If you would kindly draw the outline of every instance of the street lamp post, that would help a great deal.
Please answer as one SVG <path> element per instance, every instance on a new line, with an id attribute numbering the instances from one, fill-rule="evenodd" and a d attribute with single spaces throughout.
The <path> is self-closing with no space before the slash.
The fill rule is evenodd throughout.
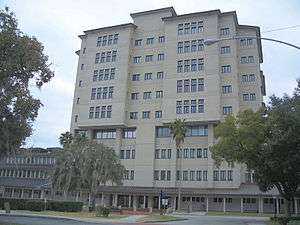
<path id="1" fill-rule="evenodd" d="M 271 41 L 279 43 L 284 44 L 297 49 L 300 50 L 300 47 L 296 45 L 283 41 L 275 39 L 261 37 L 253 36 L 233 36 L 233 37 L 218 39 L 208 39 L 204 40 L 204 44 L 208 46 L 216 43 L 221 41 L 230 40 L 235 40 L 247 38 L 251 39 L 264 40 Z"/>

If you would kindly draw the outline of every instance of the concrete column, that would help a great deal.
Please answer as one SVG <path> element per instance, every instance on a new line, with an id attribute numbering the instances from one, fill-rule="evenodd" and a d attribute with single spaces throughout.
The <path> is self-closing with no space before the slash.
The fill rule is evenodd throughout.
<path id="1" fill-rule="evenodd" d="M 15 190 L 16 189 L 12 188 L 11 197 L 12 199 L 14 196 L 14 194 Z"/>
<path id="2" fill-rule="evenodd" d="M 259 199 L 259 213 L 263 213 L 263 199 L 261 196 Z"/>
<path id="3" fill-rule="evenodd" d="M 226 197 L 224 197 L 223 200 L 223 211 L 225 214 L 226 210 Z"/>
<path id="4" fill-rule="evenodd" d="M 119 195 L 115 194 L 113 196 L 113 206 L 116 207 L 117 207 L 117 204 L 118 196 Z"/>
<path id="5" fill-rule="evenodd" d="M 128 207 L 131 208 L 132 207 L 131 202 L 131 195 L 129 195 L 128 202 L 129 200 Z"/>
<path id="6" fill-rule="evenodd" d="M 294 198 L 294 205 L 295 215 L 298 215 L 298 209 L 297 200 L 298 199 Z"/>
<path id="7" fill-rule="evenodd" d="M 21 194 L 20 198 L 23 199 L 24 195 L 24 189 L 21 189 Z"/>
<path id="8" fill-rule="evenodd" d="M 146 207 L 146 196 L 143 196 L 143 203 L 142 208 L 145 209 Z"/>
<path id="9" fill-rule="evenodd" d="M 32 188 L 31 193 L 31 197 L 33 200 L 34 196 L 34 190 Z"/>
<path id="10" fill-rule="evenodd" d="M 133 196 L 133 211 L 136 211 L 137 207 L 137 196 Z"/>
<path id="11" fill-rule="evenodd" d="M 240 210 L 242 214 L 244 211 L 243 198 L 241 198 L 240 201 Z"/>
<path id="12" fill-rule="evenodd" d="M 44 197 L 44 190 L 41 190 L 40 199 L 43 199 Z"/>
<path id="13" fill-rule="evenodd" d="M 153 196 L 148 196 L 148 208 L 150 213 L 152 213 L 153 207 Z"/>
<path id="14" fill-rule="evenodd" d="M 210 198 L 206 197 L 206 212 L 210 211 L 209 210 L 209 199 Z"/>
<path id="15" fill-rule="evenodd" d="M 79 198 L 79 192 L 76 192 L 76 197 L 75 201 L 78 202 Z"/>
<path id="16" fill-rule="evenodd" d="M 161 196 L 159 195 L 158 209 L 160 210 L 161 208 Z"/>
<path id="17" fill-rule="evenodd" d="M 102 191 L 101 198 L 101 206 L 104 207 L 105 206 L 104 199 L 104 193 Z"/>
<path id="18" fill-rule="evenodd" d="M 173 199 L 173 208 L 172 206 L 173 210 L 176 210 L 176 196 L 174 196 Z"/>
<path id="19" fill-rule="evenodd" d="M 279 200 L 280 199 L 276 198 L 276 211 L 275 209 L 276 214 L 279 214 Z"/>

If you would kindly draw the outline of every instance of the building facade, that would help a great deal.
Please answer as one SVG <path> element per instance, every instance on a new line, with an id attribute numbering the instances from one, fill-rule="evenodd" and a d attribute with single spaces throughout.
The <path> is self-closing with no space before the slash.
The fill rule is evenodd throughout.
<path id="1" fill-rule="evenodd" d="M 261 40 L 249 37 L 260 37 L 259 27 L 240 25 L 235 12 L 221 12 L 217 10 L 178 15 L 172 7 L 160 9 L 130 14 L 134 23 L 124 24 L 85 31 L 81 38 L 81 49 L 75 53 L 79 55 L 71 122 L 71 132 L 76 133 L 84 132 L 91 138 L 113 148 L 119 156 L 126 169 L 123 186 L 99 187 L 99 200 L 102 204 L 138 208 L 161 208 L 160 194 L 161 190 L 168 197 L 168 205 L 174 209 L 191 207 L 195 210 L 204 210 L 272 212 L 281 208 L 277 192 L 261 193 L 253 182 L 252 175 L 240 164 L 233 168 L 224 163 L 218 169 L 211 157 L 209 149 L 216 141 L 212 129 L 224 119 L 227 114 L 235 114 L 242 110 L 250 108 L 256 110 L 262 106 L 265 93 L 264 75 L 259 66 L 263 62 Z M 187 124 L 187 133 L 182 149 L 177 150 L 170 134 L 169 125 L 177 118 L 185 119 Z M 224 39 L 237 36 L 245 36 L 249 38 L 224 40 L 210 46 L 205 46 L 204 39 Z"/>

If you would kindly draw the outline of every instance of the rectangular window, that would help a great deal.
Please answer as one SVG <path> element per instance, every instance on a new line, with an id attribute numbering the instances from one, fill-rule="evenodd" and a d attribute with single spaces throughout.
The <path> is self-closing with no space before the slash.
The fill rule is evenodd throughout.
<path id="1" fill-rule="evenodd" d="M 177 182 L 179 180 L 181 180 L 181 171 L 177 170 L 176 173 L 176 178 Z"/>
<path id="2" fill-rule="evenodd" d="M 154 173 L 154 180 L 159 180 L 159 170 L 155 170 Z"/>
<path id="3" fill-rule="evenodd" d="M 197 92 L 197 79 L 191 79 L 191 92 Z"/>
<path id="4" fill-rule="evenodd" d="M 183 171 L 183 180 L 186 181 L 188 180 L 188 171 Z"/>
<path id="5" fill-rule="evenodd" d="M 223 46 L 225 47 L 221 47 L 220 52 L 222 54 L 229 54 L 230 52 L 230 46 Z"/>
<path id="6" fill-rule="evenodd" d="M 160 43 L 164 43 L 165 41 L 165 36 L 159 36 L 158 41 Z"/>
<path id="7" fill-rule="evenodd" d="M 214 170 L 213 173 L 213 180 L 215 181 L 219 181 L 219 171 L 218 170 Z"/>
<path id="8" fill-rule="evenodd" d="M 84 68 L 84 64 L 81 64 L 81 70 L 85 69 Z"/>
<path id="9" fill-rule="evenodd" d="M 204 78 L 199 78 L 198 81 L 198 91 L 201 92 L 199 91 L 204 91 Z"/>
<path id="10" fill-rule="evenodd" d="M 105 70 L 101 69 L 99 71 L 99 76 L 98 80 L 101 81 L 104 79 L 104 71 Z"/>
<path id="11" fill-rule="evenodd" d="M 138 112 L 130 112 L 130 117 L 129 118 L 133 120 L 139 119 L 138 118 Z"/>
<path id="12" fill-rule="evenodd" d="M 97 89 L 96 88 L 92 88 L 91 95 L 91 100 L 95 100 L 96 95 L 96 91 Z"/>
<path id="13" fill-rule="evenodd" d="M 189 34 L 190 32 L 190 23 L 185 23 L 184 26 L 184 34 Z"/>
<path id="14" fill-rule="evenodd" d="M 222 87 L 222 93 L 225 94 L 232 93 L 232 86 L 230 85 L 225 85 L 223 86 Z"/>
<path id="15" fill-rule="evenodd" d="M 249 94 L 243 94 L 243 101 L 249 101 Z"/>
<path id="16" fill-rule="evenodd" d="M 204 69 L 204 60 L 205 59 L 201 58 L 199 59 L 198 60 L 198 71 L 203 71 Z"/>
<path id="17" fill-rule="evenodd" d="M 163 79 L 164 77 L 164 72 L 157 72 L 157 79 Z"/>
<path id="18" fill-rule="evenodd" d="M 168 149 L 167 154 L 167 158 L 170 159 L 171 159 L 172 150 L 170 149 Z"/>
<path id="19" fill-rule="evenodd" d="M 250 101 L 255 101 L 256 100 L 256 96 L 255 93 L 250 93 L 249 98 L 250 96 Z"/>
<path id="20" fill-rule="evenodd" d="M 97 106 L 95 109 L 95 118 L 99 118 L 100 112 L 100 106 Z"/>
<path id="21" fill-rule="evenodd" d="M 97 40 L 97 44 L 96 45 L 97 47 L 101 46 L 102 37 L 98 37 Z"/>
<path id="22" fill-rule="evenodd" d="M 135 160 L 135 149 L 130 150 L 132 151 L 131 155 L 133 160 L 134 158 Z"/>
<path id="23" fill-rule="evenodd" d="M 106 114 L 106 106 L 102 106 L 101 109 L 101 118 L 105 118 Z"/>
<path id="24" fill-rule="evenodd" d="M 201 39 L 199 40 L 198 41 L 198 51 L 203 51 L 204 49 L 204 41 L 205 40 Z"/>
<path id="25" fill-rule="evenodd" d="M 134 170 L 131 170 L 130 173 L 130 179 L 133 180 L 134 180 Z"/>
<path id="26" fill-rule="evenodd" d="M 207 181 L 207 174 L 208 172 L 206 170 L 202 172 L 202 179 L 203 181 Z"/>
<path id="27" fill-rule="evenodd" d="M 151 92 L 144 92 L 143 95 L 143 99 L 151 99 Z"/>
<path id="28" fill-rule="evenodd" d="M 142 118 L 145 119 L 150 119 L 150 111 L 143 111 L 142 114 Z"/>
<path id="29" fill-rule="evenodd" d="M 149 62 L 153 61 L 153 55 L 146 55 L 145 60 L 145 62 Z"/>
<path id="30" fill-rule="evenodd" d="M 159 175 L 161 175 L 160 180 L 166 180 L 166 171 L 165 170 L 161 170 L 161 174 Z"/>
<path id="31" fill-rule="evenodd" d="M 190 105 L 189 104 L 189 100 L 184 100 L 184 112 L 182 113 L 187 114 L 189 113 L 189 109 Z"/>
<path id="32" fill-rule="evenodd" d="M 133 62 L 134 64 L 138 64 L 141 63 L 141 56 L 135 56 L 137 57 L 133 57 Z"/>
<path id="33" fill-rule="evenodd" d="M 133 74 L 132 77 L 132 81 L 139 81 L 140 79 L 140 74 Z"/>
<path id="34" fill-rule="evenodd" d="M 142 44 L 142 39 L 137 39 L 139 40 L 135 40 L 135 46 L 141 46 Z"/>
<path id="35" fill-rule="evenodd" d="M 183 24 L 178 24 L 178 35 L 182 35 L 183 33 Z"/>
<path id="36" fill-rule="evenodd" d="M 104 80 L 108 80 L 109 78 L 109 69 L 105 69 L 104 72 Z"/>
<path id="37" fill-rule="evenodd" d="M 197 22 L 191 22 L 191 34 L 195 34 L 197 31 Z"/>
<path id="38" fill-rule="evenodd" d="M 248 56 L 248 63 L 254 63 L 254 56 Z"/>
<path id="39" fill-rule="evenodd" d="M 98 80 L 98 70 L 94 70 L 93 78 L 93 82 L 94 82 Z"/>
<path id="40" fill-rule="evenodd" d="M 190 92 L 190 80 L 189 79 L 185 79 L 184 82 L 184 92 Z"/>
<path id="41" fill-rule="evenodd" d="M 111 68 L 110 73 L 110 78 L 112 81 L 115 77 L 115 68 Z"/>
<path id="42" fill-rule="evenodd" d="M 102 96 L 103 99 L 107 99 L 108 89 L 108 87 L 103 87 L 103 91 Z"/>
<path id="43" fill-rule="evenodd" d="M 101 52 L 101 56 L 100 63 L 104 63 L 105 61 L 106 53 L 105 52 Z"/>
<path id="44" fill-rule="evenodd" d="M 179 61 L 177 61 L 177 71 L 178 73 L 182 73 L 183 71 L 183 61 L 181 60 Z"/>
<path id="45" fill-rule="evenodd" d="M 95 64 L 99 63 L 100 55 L 100 53 L 96 53 L 95 60 Z"/>
<path id="46" fill-rule="evenodd" d="M 196 52 L 197 50 L 197 40 L 192 40 L 191 43 L 191 52 Z"/>
<path id="47" fill-rule="evenodd" d="M 190 171 L 190 181 L 194 181 L 195 179 L 195 171 Z"/>
<path id="48" fill-rule="evenodd" d="M 106 62 L 110 62 L 111 60 L 111 51 L 107 51 L 109 52 L 106 52 Z"/>
<path id="49" fill-rule="evenodd" d="M 195 100 L 191 100 L 191 113 L 197 113 L 197 101 Z"/>
<path id="50" fill-rule="evenodd" d="M 225 181 L 226 179 L 226 170 L 221 170 L 220 173 L 220 181 Z"/>
<path id="51" fill-rule="evenodd" d="M 116 61 L 116 57 L 117 51 L 112 51 L 112 56 L 111 61 L 114 62 Z"/>
<path id="52" fill-rule="evenodd" d="M 196 149 L 192 148 L 190 150 L 190 158 L 195 158 L 195 150 Z"/>
<path id="53" fill-rule="evenodd" d="M 106 46 L 107 42 L 107 36 L 103 36 L 102 39 L 102 46 Z"/>
<path id="54" fill-rule="evenodd" d="M 176 101 L 176 114 L 182 114 L 182 101 Z"/>
<path id="55" fill-rule="evenodd" d="M 166 149 L 162 149 L 161 152 L 161 159 L 166 159 Z"/>
<path id="56" fill-rule="evenodd" d="M 233 172 L 232 170 L 228 170 L 227 173 L 227 179 L 228 181 L 232 181 L 233 179 L 233 174 L 232 176 Z"/>
<path id="57" fill-rule="evenodd" d="M 113 44 L 117 44 L 118 42 L 119 34 L 114 34 Z"/>
<path id="58" fill-rule="evenodd" d="M 130 150 L 126 150 L 126 154 L 125 157 L 126 159 L 130 159 L 131 151 Z"/>
<path id="59" fill-rule="evenodd" d="M 183 42 L 178 42 L 177 47 L 177 53 L 179 54 L 183 53 Z"/>
<path id="60" fill-rule="evenodd" d="M 139 93 L 131 93 L 131 100 L 138 100 Z"/>
<path id="61" fill-rule="evenodd" d="M 154 39 L 152 36 L 151 38 L 147 38 L 146 40 L 146 44 L 149 45 L 154 43 Z"/>
<path id="62" fill-rule="evenodd" d="M 113 41 L 113 35 L 109 35 L 108 38 L 108 40 L 107 45 L 111 45 Z"/>
<path id="63" fill-rule="evenodd" d="M 197 181 L 201 181 L 202 179 L 202 172 L 203 171 L 200 170 L 196 171 L 196 179 Z"/>
<path id="64" fill-rule="evenodd" d="M 98 130 L 94 131 L 94 138 L 97 139 L 115 139 L 116 137 L 116 131 L 114 130 Z"/>
<path id="65" fill-rule="evenodd" d="M 232 113 L 232 106 L 224 106 L 223 109 L 223 115 L 233 114 Z"/>
<path id="66" fill-rule="evenodd" d="M 186 53 L 190 52 L 190 41 L 184 41 L 184 53 Z"/>
<path id="67" fill-rule="evenodd" d="M 243 64 L 248 63 L 247 57 L 245 55 L 243 58 L 242 56 L 240 62 Z"/>
<path id="68" fill-rule="evenodd" d="M 171 171 L 169 170 L 167 170 L 167 181 L 170 181 L 171 179 Z"/>
<path id="69" fill-rule="evenodd" d="M 114 87 L 112 86 L 110 87 L 109 88 L 108 95 L 108 99 L 112 99 L 113 97 L 113 93 Z"/>
<path id="70" fill-rule="evenodd" d="M 231 66 L 229 65 L 225 65 L 221 67 L 221 73 L 230 73 L 231 71 Z"/>
<path id="71" fill-rule="evenodd" d="M 136 137 L 136 129 L 125 129 L 124 128 L 122 137 L 125 139 L 135 139 Z"/>
<path id="72" fill-rule="evenodd" d="M 152 80 L 152 73 L 145 73 L 144 76 L 144 80 Z"/>
<path id="73" fill-rule="evenodd" d="M 163 61 L 164 59 L 164 53 L 160 53 L 159 55 L 158 53 L 158 56 L 157 60 L 159 61 Z"/>
<path id="74" fill-rule="evenodd" d="M 256 75 L 252 74 L 247 75 L 249 76 L 249 82 L 254 82 L 255 80 L 255 76 Z"/>
<path id="75" fill-rule="evenodd" d="M 199 21 L 198 23 L 197 32 L 200 33 L 204 31 L 203 21 Z"/>
<path id="76" fill-rule="evenodd" d="M 190 70 L 190 60 L 184 60 L 184 72 L 189 72 Z"/>
<path id="77" fill-rule="evenodd" d="M 162 112 L 160 109 L 159 111 L 155 111 L 155 118 L 162 118 Z"/>
<path id="78" fill-rule="evenodd" d="M 225 36 L 225 35 L 229 35 L 230 33 L 230 29 L 228 28 L 221 28 L 220 31 L 220 35 Z"/>
<path id="79" fill-rule="evenodd" d="M 160 149 L 156 149 L 155 152 L 155 159 L 160 159 Z"/>
<path id="80" fill-rule="evenodd" d="M 181 93 L 183 89 L 183 84 L 182 80 L 177 80 L 177 93 Z"/>
<path id="81" fill-rule="evenodd" d="M 203 149 L 199 148 L 197 150 L 197 158 L 202 158 L 202 150 Z"/>
<path id="82" fill-rule="evenodd" d="M 198 99 L 198 112 L 200 113 L 204 113 L 204 99 Z"/>
<path id="83" fill-rule="evenodd" d="M 189 149 L 187 148 L 186 147 L 183 151 L 184 154 L 183 155 L 184 158 L 189 158 Z"/>
<path id="84" fill-rule="evenodd" d="M 196 59 L 192 59 L 191 62 L 191 71 L 194 71 L 192 72 L 197 71 L 197 60 Z"/>
<path id="85" fill-rule="evenodd" d="M 168 127 L 156 127 L 156 137 L 160 138 L 163 137 L 169 137 L 171 136 L 170 132 L 170 128 Z"/>

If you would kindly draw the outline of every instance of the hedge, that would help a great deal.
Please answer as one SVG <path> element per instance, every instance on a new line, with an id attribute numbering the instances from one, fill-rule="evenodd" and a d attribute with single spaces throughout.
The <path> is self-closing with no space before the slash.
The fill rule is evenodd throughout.
<path id="1" fill-rule="evenodd" d="M 9 201 L 10 205 L 10 209 L 13 210 L 26 210 L 37 211 L 41 211 L 45 209 L 45 203 L 43 200 L 23 199 L 4 198 L 0 198 L 0 209 L 4 210 L 4 203 Z M 81 202 L 61 201 L 48 200 L 46 204 L 46 209 L 49 210 L 53 211 L 72 212 L 78 212 L 82 210 L 83 203 Z"/>
<path id="2" fill-rule="evenodd" d="M 289 217 L 279 216 L 281 217 L 271 217 L 270 219 L 271 221 L 275 221 L 279 223 L 281 225 L 287 225 L 289 222 L 294 221 L 300 221 L 300 217 L 298 216 L 299 217 L 295 216 Z"/>

